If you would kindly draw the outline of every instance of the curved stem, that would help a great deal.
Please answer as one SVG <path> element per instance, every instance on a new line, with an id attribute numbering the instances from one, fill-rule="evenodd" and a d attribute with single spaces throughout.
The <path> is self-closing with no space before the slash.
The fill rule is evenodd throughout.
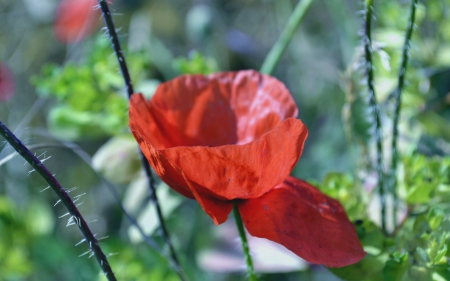
<path id="1" fill-rule="evenodd" d="M 165 243 L 169 251 L 169 256 L 171 263 L 181 280 L 188 280 L 180 264 L 172 243 L 164 221 L 154 185 L 154 179 L 148 162 L 140 149 L 140 155 L 142 164 L 147 177 L 150 191 L 150 197 L 156 209 L 162 235 Z M 126 61 L 121 48 L 108 5 L 106 0 L 98 0 L 99 5 L 102 12 L 105 23 L 113 48 L 118 60 L 119 66 L 125 83 L 127 94 L 130 99 L 134 92 Z"/>
<path id="2" fill-rule="evenodd" d="M 242 244 L 242 248 L 245 256 L 247 269 L 247 272 L 249 276 L 249 280 L 252 281 L 257 281 L 257 278 L 255 273 L 251 256 L 249 249 L 248 243 L 241 216 L 237 207 L 236 202 L 233 202 L 233 212 L 235 219 L 236 224 L 238 229 Z"/>
<path id="3" fill-rule="evenodd" d="M 396 188 L 397 182 L 398 151 L 397 149 L 398 129 L 398 125 L 400 116 L 401 106 L 401 100 L 405 79 L 407 66 L 409 57 L 409 53 L 411 46 L 411 40 L 415 22 L 415 15 L 418 3 L 418 0 L 411 0 L 410 16 L 407 29 L 405 35 L 405 41 L 403 47 L 402 56 L 402 60 L 401 65 L 399 70 L 398 83 L 395 93 L 395 100 L 396 98 L 393 123 L 392 142 L 392 161 L 391 172 L 393 177 L 393 181 L 392 191 L 394 200 L 393 217 L 394 227 L 396 227 L 397 223 L 398 197 Z"/>
<path id="4" fill-rule="evenodd" d="M 40 130 L 33 130 L 34 133 L 41 135 L 48 138 L 51 138 L 59 142 L 61 144 L 39 144 L 27 146 L 29 150 L 49 148 L 66 148 L 70 150 L 83 160 L 87 164 L 91 167 L 110 193 L 113 198 L 116 202 L 125 216 L 129 221 L 131 225 L 135 226 L 138 231 L 141 235 L 147 244 L 164 258 L 167 258 L 162 255 L 160 246 L 156 242 L 156 241 L 146 234 L 142 228 L 133 216 L 126 210 L 121 201 L 120 196 L 112 184 L 108 181 L 97 171 L 93 168 L 92 163 L 92 159 L 89 154 L 80 147 L 77 144 L 56 138 Z M 8 155 L 0 160 L 0 167 L 16 155 L 16 152 L 15 152 Z"/>
<path id="5" fill-rule="evenodd" d="M 56 179 L 37 157 L 1 122 L 0 123 L 0 133 L 13 148 L 17 151 L 50 186 L 60 199 L 77 225 L 89 246 L 90 250 L 95 257 L 107 279 L 111 281 L 115 281 L 116 279 L 108 262 L 106 257 L 93 234 L 81 214 L 72 200 Z"/>
<path id="6" fill-rule="evenodd" d="M 266 57 L 260 70 L 261 73 L 272 74 L 277 65 L 285 51 L 293 36 L 300 23 L 311 4 L 314 0 L 299 0 L 297 5 L 289 19 L 286 25 L 277 42 L 273 46 Z"/>
<path id="7" fill-rule="evenodd" d="M 373 13 L 373 0 L 366 0 L 365 15 L 364 37 L 363 38 L 366 64 L 365 62 L 367 82 L 367 84 L 369 95 L 369 105 L 371 109 L 375 123 L 375 132 L 377 156 L 376 155 L 377 164 L 378 184 L 381 207 L 381 227 L 384 232 L 386 232 L 386 209 L 385 192 L 384 181 L 383 158 L 382 128 L 378 103 L 377 102 L 374 86 L 373 61 L 372 60 L 372 48 L 371 25 Z"/>

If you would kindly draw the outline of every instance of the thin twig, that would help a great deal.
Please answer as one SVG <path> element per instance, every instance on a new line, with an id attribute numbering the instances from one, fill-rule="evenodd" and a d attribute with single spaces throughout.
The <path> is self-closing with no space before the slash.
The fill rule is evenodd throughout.
<path id="1" fill-rule="evenodd" d="M 396 98 L 393 123 L 392 142 L 392 162 L 391 171 L 393 178 L 392 183 L 393 185 L 391 190 L 392 190 L 394 201 L 393 213 L 393 217 L 394 227 L 396 227 L 397 223 L 398 200 L 398 196 L 396 188 L 397 184 L 397 177 L 398 155 L 397 143 L 398 135 L 398 125 L 400 116 L 401 106 L 402 91 L 404 86 L 407 67 L 408 61 L 410 55 L 409 53 L 411 46 L 411 42 L 412 34 L 414 29 L 415 21 L 415 15 L 418 3 L 418 0 L 411 0 L 410 16 L 407 29 L 405 35 L 405 41 L 403 47 L 402 60 L 401 65 L 399 70 L 398 83 L 395 93 L 395 100 Z"/>
<path id="2" fill-rule="evenodd" d="M 250 281 L 257 281 L 257 279 L 252 260 L 244 227 L 241 216 L 237 207 L 236 202 L 233 202 L 233 212 L 235 220 L 236 226 L 237 226 L 240 237 L 242 243 L 242 247 L 245 257 L 247 269 L 248 277 Z"/>
<path id="3" fill-rule="evenodd" d="M 381 207 L 381 226 L 383 231 L 386 232 L 386 206 L 384 180 L 383 159 L 382 129 L 379 108 L 374 87 L 374 76 L 373 72 L 372 49 L 371 26 L 373 11 L 373 0 L 366 0 L 365 15 L 364 38 L 363 36 L 365 55 L 365 64 L 366 70 L 367 84 L 369 95 L 369 105 L 372 112 L 375 123 L 375 132 L 377 155 L 377 162 L 378 184 Z"/>
<path id="4" fill-rule="evenodd" d="M 154 185 L 154 179 L 148 162 L 140 149 L 140 155 L 142 164 L 147 177 L 150 191 L 150 197 L 156 209 L 162 235 L 165 243 L 168 248 L 170 260 L 173 267 L 179 276 L 181 280 L 188 280 L 180 264 L 172 243 L 164 221 Z M 99 5 L 102 12 L 103 16 L 115 54 L 116 54 L 121 72 L 125 83 L 127 94 L 130 99 L 134 92 L 126 61 L 121 48 L 108 5 L 106 0 L 98 0 Z"/>
<path id="5" fill-rule="evenodd" d="M 116 31 L 114 26 L 109 8 L 106 0 L 98 0 L 99 6 L 102 12 L 104 20 L 109 36 L 113 48 L 115 53 L 118 60 L 119 65 L 125 84 L 127 94 L 130 99 L 134 92 L 132 84 L 131 79 L 123 52 L 120 45 Z"/>
<path id="6" fill-rule="evenodd" d="M 297 29 L 306 12 L 310 6 L 313 0 L 299 0 L 297 5 L 289 19 L 286 25 L 277 42 L 273 46 L 266 57 L 260 70 L 261 73 L 272 74 L 277 65 L 280 60 Z"/>
<path id="7" fill-rule="evenodd" d="M 82 234 L 88 243 L 89 246 L 107 279 L 111 281 L 115 281 L 116 279 L 104 253 L 99 245 L 97 240 L 89 228 L 86 222 L 72 200 L 56 179 L 37 157 L 1 122 L 0 123 L 0 133 L 6 140 L 34 169 L 50 186 L 60 199 L 67 209 L 69 213 L 75 221 Z"/>

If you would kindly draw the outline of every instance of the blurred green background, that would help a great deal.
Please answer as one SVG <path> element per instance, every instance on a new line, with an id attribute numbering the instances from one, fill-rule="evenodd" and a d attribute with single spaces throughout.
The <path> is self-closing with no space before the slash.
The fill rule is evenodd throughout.
<path id="1" fill-rule="evenodd" d="M 154 230 L 150 223 L 154 218 L 141 177 L 135 146 L 127 131 L 127 102 L 117 62 L 104 31 L 100 15 L 95 14 L 96 31 L 82 40 L 68 45 L 58 42 L 52 31 L 58 0 L 0 0 L 0 63 L 7 66 L 15 76 L 15 97 L 0 103 L 0 120 L 15 132 L 42 159 L 52 156 L 45 163 L 66 189 L 77 187 L 70 195 L 82 194 L 80 210 L 98 237 L 109 237 L 101 241 L 119 280 L 178 280 L 166 261 L 143 242 L 130 225 L 102 178 L 111 181 L 123 204 L 149 232 Z M 299 116 L 310 130 L 302 157 L 293 173 L 299 177 L 320 182 L 329 172 L 342 172 L 359 179 L 372 176 L 370 114 L 367 109 L 361 70 L 361 38 L 363 1 L 315 0 L 311 6 L 273 75 L 286 84 L 299 106 Z M 266 55 L 283 29 L 297 2 L 289 0 L 197 0 L 115 0 L 111 6 L 136 90 L 150 96 L 158 84 L 181 74 L 246 69 L 259 69 Z M 14 150 L 0 141 L 0 280 L 103 280 L 98 265 L 86 255 L 80 257 L 87 249 L 85 244 L 76 245 L 82 238 L 75 226 L 66 227 L 65 211 L 51 190 L 41 191 L 47 186 L 20 157 L 8 158 Z M 417 28 L 413 37 L 412 57 L 405 94 L 400 142 L 403 153 L 419 151 L 428 155 L 444 155 L 449 153 L 450 82 L 450 0 L 429 0 L 419 5 Z M 181 197 L 162 185 L 159 189 L 171 236 L 184 267 L 192 280 L 245 280 L 237 235 L 232 225 L 216 227 L 195 202 Z M 376 1 L 375 39 L 376 85 L 388 133 L 393 106 L 390 96 L 395 86 L 404 32 L 408 18 L 409 1 Z M 340 280 L 323 267 L 306 264 L 285 254 L 282 259 L 287 268 L 263 263 L 257 267 L 265 280 Z M 350 219 L 357 219 L 360 210 L 356 209 Z M 157 230 L 152 237 L 161 241 Z M 94 157 L 94 170 L 88 157 Z"/>

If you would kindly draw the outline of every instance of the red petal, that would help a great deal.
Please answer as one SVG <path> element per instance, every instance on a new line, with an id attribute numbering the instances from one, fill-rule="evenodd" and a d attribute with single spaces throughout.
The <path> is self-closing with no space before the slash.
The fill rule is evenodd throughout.
<path id="1" fill-rule="evenodd" d="M 150 145 L 146 142 L 138 135 L 134 134 L 135 137 L 142 151 L 149 162 L 155 171 L 161 179 L 165 182 L 173 189 L 183 195 L 189 198 L 193 199 L 194 197 L 182 175 L 182 174 L 175 170 L 175 169 L 162 153 L 157 150 Z"/>
<path id="2" fill-rule="evenodd" d="M 232 203 L 229 201 L 225 201 L 206 195 L 207 196 L 201 195 L 197 192 L 193 183 L 189 179 L 185 178 L 182 172 L 177 169 L 177 171 L 161 152 L 157 150 L 147 143 L 142 140 L 136 133 L 135 136 L 142 151 L 160 178 L 176 191 L 185 196 L 192 199 L 195 198 L 204 210 L 213 220 L 216 225 L 220 224 L 226 221 L 232 208 Z"/>
<path id="3" fill-rule="evenodd" d="M 148 104 L 144 103 L 141 94 L 131 99 L 130 116 L 130 125 L 132 133 L 138 141 L 144 153 L 160 177 L 167 182 L 172 180 L 173 174 L 165 172 L 174 170 L 192 182 L 193 187 L 201 194 L 225 200 L 252 198 L 259 197 L 273 187 L 281 182 L 289 175 L 301 154 L 304 142 L 307 136 L 307 129 L 299 119 L 289 118 L 277 127 L 262 136 L 261 139 L 244 145 L 227 145 L 215 147 L 208 147 L 194 146 L 190 147 L 182 146 L 159 150 L 153 148 L 150 143 L 154 140 L 149 137 L 147 128 L 157 126 L 147 117 L 151 115 L 147 109 Z M 155 140 L 159 141 L 156 135 Z"/>
<path id="4" fill-rule="evenodd" d="M 158 149 L 180 146 L 217 146 L 237 143 L 241 144 L 250 142 L 259 138 L 263 134 L 274 128 L 288 117 L 296 117 L 298 111 L 294 101 L 283 83 L 272 77 L 252 70 L 234 72 L 223 72 L 208 76 L 194 75 L 181 76 L 159 86 L 152 100 L 148 102 L 145 115 L 146 124 L 141 124 L 143 128 L 138 130 L 142 137 Z M 145 102 L 142 98 L 134 97 L 131 102 L 132 106 L 139 102 Z M 144 115 L 141 111 L 139 119 Z"/>
<path id="5" fill-rule="evenodd" d="M 225 200 L 254 198 L 259 197 L 283 181 L 290 173 L 300 157 L 307 134 L 307 129 L 299 119 L 289 118 L 279 126 L 262 136 L 259 140 L 243 145 L 228 145 L 216 147 L 177 147 L 161 150 L 161 154 L 192 183 L 190 188 L 195 188 L 199 194 Z"/>
<path id="6" fill-rule="evenodd" d="M 364 257 L 365 253 L 358 239 L 355 228 L 348 219 L 344 210 L 339 202 L 326 196 L 305 181 L 292 177 L 288 177 L 285 182 L 281 184 L 259 198 L 242 201 L 238 206 L 245 225 L 250 234 L 257 237 L 266 238 L 282 245 L 304 259 L 312 263 L 321 264 L 330 267 L 340 267 L 356 263 Z"/>
<path id="7" fill-rule="evenodd" d="M 206 77 L 200 75 L 182 76 L 160 85 L 151 101 L 147 102 L 141 94 L 133 95 L 130 102 L 130 127 L 141 148 L 158 175 L 173 188 L 183 195 L 197 199 L 202 207 L 213 219 L 216 224 L 224 222 L 232 208 L 230 200 L 237 198 L 253 198 L 261 196 L 288 176 L 300 156 L 307 133 L 307 129 L 300 121 L 288 117 L 295 117 L 298 111 L 294 101 L 285 86 L 275 78 L 250 70 L 246 71 L 217 73 Z"/>
<path id="8" fill-rule="evenodd" d="M 196 190 L 195 187 L 189 179 L 186 179 L 193 194 L 198 202 L 201 206 L 204 211 L 211 217 L 216 225 L 218 225 L 226 221 L 230 212 L 232 211 L 233 205 L 232 201 L 228 201 L 220 200 L 216 198 L 207 196 L 200 195 Z"/>
<path id="9" fill-rule="evenodd" d="M 64 44 L 73 43 L 83 40 L 87 36 L 93 33 L 100 16 L 100 10 L 93 8 L 98 4 L 98 0 L 62 0 L 59 4 L 56 12 L 54 24 L 54 34 L 57 40 Z"/>

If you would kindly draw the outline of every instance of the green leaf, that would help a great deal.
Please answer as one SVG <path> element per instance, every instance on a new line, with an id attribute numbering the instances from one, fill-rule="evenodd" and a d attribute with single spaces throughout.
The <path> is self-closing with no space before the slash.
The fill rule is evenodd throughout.
<path id="1" fill-rule="evenodd" d="M 410 267 L 410 266 L 407 261 L 408 261 L 408 254 L 404 253 L 396 259 L 392 260 L 392 259 L 387 261 L 385 266 L 383 269 L 383 276 L 385 281 L 407 281 L 407 272 Z"/>
<path id="2" fill-rule="evenodd" d="M 411 204 L 420 203 L 425 203 L 429 202 L 431 197 L 430 196 L 436 186 L 432 183 L 420 182 L 418 183 L 413 185 L 409 187 L 409 188 L 406 195 L 406 199 L 407 203 Z"/>
<path id="3" fill-rule="evenodd" d="M 444 218 L 445 213 L 443 209 L 436 206 L 432 208 L 429 210 L 427 217 L 429 225 L 432 230 L 437 230 L 438 228 L 441 224 Z"/>

